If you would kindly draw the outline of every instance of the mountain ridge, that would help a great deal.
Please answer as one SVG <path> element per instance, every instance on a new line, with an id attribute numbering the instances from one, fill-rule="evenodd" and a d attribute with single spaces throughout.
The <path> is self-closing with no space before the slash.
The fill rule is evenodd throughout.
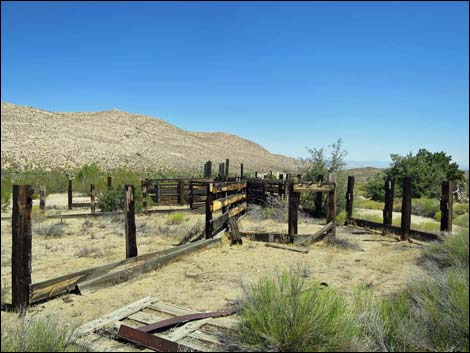
<path id="1" fill-rule="evenodd" d="M 191 169 L 202 170 L 203 163 L 208 160 L 212 160 L 214 169 L 227 158 L 230 159 L 232 171 L 239 169 L 239 164 L 244 163 L 245 171 L 275 171 L 296 172 L 301 165 L 299 160 L 278 154 L 272 154 L 262 146 L 252 141 L 227 132 L 195 132 L 182 129 L 160 118 L 130 113 L 116 109 L 94 112 L 56 112 L 4 102 L 1 102 L 1 154 L 2 168 L 35 169 L 69 169 L 79 167 L 85 164 L 94 163 L 105 169 L 111 169 L 125 167 L 141 170 L 172 171 Z"/>

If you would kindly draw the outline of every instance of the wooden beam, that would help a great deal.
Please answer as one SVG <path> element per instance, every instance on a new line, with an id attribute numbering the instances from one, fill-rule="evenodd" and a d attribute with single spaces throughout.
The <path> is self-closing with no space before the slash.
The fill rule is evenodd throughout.
<path id="1" fill-rule="evenodd" d="M 219 166 L 219 171 L 218 176 L 219 180 L 225 180 L 225 165 L 224 163 L 220 163 Z"/>
<path id="2" fill-rule="evenodd" d="M 137 249 L 136 236 L 135 211 L 135 194 L 133 185 L 125 185 L 125 200 L 124 204 L 125 216 L 125 229 L 126 251 L 126 258 L 136 257 L 138 253 Z"/>
<path id="3" fill-rule="evenodd" d="M 323 202 L 323 193 L 318 191 L 315 197 L 314 206 L 316 216 L 319 217 L 321 214 L 322 216 Z M 322 185 L 322 183 L 324 179 L 323 175 L 318 175 L 317 177 L 317 181 L 319 185 Z"/>
<path id="4" fill-rule="evenodd" d="M 410 235 L 411 221 L 411 177 L 404 177 L 402 185 L 402 199 L 401 222 L 401 233 L 400 240 L 408 240 Z"/>
<path id="5" fill-rule="evenodd" d="M 244 177 L 244 165 L 242 162 L 240 165 L 240 181 L 242 181 Z"/>
<path id="6" fill-rule="evenodd" d="M 348 176 L 348 180 L 346 198 L 346 221 L 345 223 L 346 225 L 350 224 L 350 221 L 352 217 L 353 209 L 354 188 L 355 177 L 353 176 Z"/>
<path id="7" fill-rule="evenodd" d="M 207 175 L 204 177 L 208 178 L 211 178 L 212 176 L 212 163 L 210 160 L 206 162 L 207 164 Z"/>
<path id="8" fill-rule="evenodd" d="M 44 186 L 40 186 L 40 210 L 44 212 L 46 209 L 46 187 Z"/>
<path id="9" fill-rule="evenodd" d="M 68 209 L 71 210 L 73 206 L 72 205 L 73 201 L 72 200 L 72 180 L 70 177 L 68 180 Z"/>
<path id="10" fill-rule="evenodd" d="M 229 210 L 217 218 L 210 221 L 212 225 L 213 232 L 217 232 L 226 227 L 228 222 L 230 218 L 236 217 L 239 214 L 246 210 L 248 204 L 244 203 L 242 204 Z"/>
<path id="11" fill-rule="evenodd" d="M 297 244 L 295 245 L 308 246 L 314 242 L 321 240 L 334 226 L 334 222 L 331 221 L 328 223 L 319 230 L 313 234 L 304 239 L 295 243 Z"/>
<path id="12" fill-rule="evenodd" d="M 226 159 L 225 168 L 225 175 L 224 179 L 227 180 L 229 175 L 229 159 Z"/>
<path id="13" fill-rule="evenodd" d="M 296 252 L 307 253 L 309 252 L 309 250 L 303 247 L 300 247 L 283 245 L 275 243 L 266 243 L 265 246 L 279 249 L 287 250 Z"/>
<path id="14" fill-rule="evenodd" d="M 387 177 L 385 181 L 385 203 L 383 213 L 383 224 L 386 225 L 392 225 L 393 209 L 394 195 L 395 179 L 390 177 Z M 384 231 L 385 233 L 386 229 L 384 226 Z"/>
<path id="15" fill-rule="evenodd" d="M 233 183 L 229 182 L 225 183 L 224 182 L 220 183 L 214 183 L 208 184 L 210 185 L 209 192 L 211 193 L 215 193 L 227 191 L 241 190 L 247 187 L 247 183 L 245 182 L 239 183 L 235 182 Z"/>
<path id="16" fill-rule="evenodd" d="M 112 178 L 111 176 L 107 176 L 107 189 L 110 190 L 112 189 Z"/>
<path id="17" fill-rule="evenodd" d="M 442 182 L 442 194 L 440 204 L 441 217 L 440 228 L 441 232 L 452 232 L 452 222 L 453 200 L 452 183 L 449 179 Z"/>
<path id="18" fill-rule="evenodd" d="M 216 200 L 213 201 L 212 212 L 215 212 L 219 210 L 236 202 L 247 199 L 246 198 L 246 193 L 242 193 L 238 194 L 230 195 L 224 198 Z"/>
<path id="19" fill-rule="evenodd" d="M 32 198 L 34 191 L 30 185 L 13 185 L 13 199 L 12 222 L 12 255 L 11 259 L 12 297 L 12 303 L 13 307 L 16 312 L 21 312 L 29 306 L 29 287 L 31 283 L 32 240 L 31 215 L 33 201 Z"/>

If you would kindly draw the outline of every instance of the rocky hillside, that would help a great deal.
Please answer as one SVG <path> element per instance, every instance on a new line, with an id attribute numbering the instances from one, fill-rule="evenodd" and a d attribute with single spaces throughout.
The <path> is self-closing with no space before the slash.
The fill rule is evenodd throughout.
<path id="1" fill-rule="evenodd" d="M 212 159 L 214 168 L 228 157 L 233 168 L 243 162 L 246 170 L 272 171 L 295 171 L 299 166 L 299 162 L 292 158 L 280 155 L 272 154 L 258 144 L 228 133 L 206 133 L 185 131 L 160 119 L 114 110 L 98 112 L 86 112 L 68 113 L 52 112 L 1 102 L 1 156 L 2 168 L 39 168 L 43 169 L 79 167 L 87 163 L 96 163 L 106 169 L 124 167 L 142 170 L 159 170 L 163 171 L 182 170 L 196 168 L 202 170 L 203 162 Z"/>

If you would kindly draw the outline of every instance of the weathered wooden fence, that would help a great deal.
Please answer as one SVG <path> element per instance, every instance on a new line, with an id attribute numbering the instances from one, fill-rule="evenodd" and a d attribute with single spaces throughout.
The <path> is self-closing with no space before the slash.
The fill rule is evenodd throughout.
<path id="1" fill-rule="evenodd" d="M 395 180 L 392 178 L 386 178 L 384 187 L 385 201 L 383 212 L 383 220 L 382 224 L 353 217 L 353 199 L 354 177 L 349 175 L 348 180 L 348 190 L 346 194 L 346 225 L 351 224 L 381 230 L 384 236 L 389 233 L 399 235 L 401 240 L 407 240 L 411 237 L 423 240 L 442 240 L 441 236 L 437 234 L 429 233 L 411 229 L 412 193 L 410 177 L 403 177 L 402 183 L 401 225 L 398 227 L 392 225 L 394 195 L 395 187 Z M 453 203 L 452 185 L 449 180 L 442 181 L 442 194 L 440 204 L 441 215 L 440 228 L 441 232 L 452 232 L 452 201 Z"/>

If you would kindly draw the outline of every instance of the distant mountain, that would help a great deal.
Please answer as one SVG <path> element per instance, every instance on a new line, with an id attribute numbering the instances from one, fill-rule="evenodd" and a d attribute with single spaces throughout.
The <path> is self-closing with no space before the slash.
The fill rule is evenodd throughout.
<path id="1" fill-rule="evenodd" d="M 345 169 L 362 168 L 372 167 L 373 168 L 386 168 L 390 167 L 391 162 L 381 161 L 346 161 L 346 165 Z"/>
<path id="2" fill-rule="evenodd" d="M 271 153 L 261 146 L 249 140 L 224 132 L 211 133 L 186 131 L 157 118 L 114 110 L 98 112 L 54 112 L 1 102 L 1 156 L 2 168 L 10 167 L 35 169 L 74 168 L 93 162 L 106 169 L 125 167 L 139 170 L 170 171 L 194 169 L 202 174 L 203 165 L 206 160 L 212 160 L 214 172 L 218 169 L 218 164 L 230 158 L 231 171 L 238 171 L 242 162 L 246 171 L 275 171 L 296 172 L 300 166 L 300 161 L 290 157 Z"/>

